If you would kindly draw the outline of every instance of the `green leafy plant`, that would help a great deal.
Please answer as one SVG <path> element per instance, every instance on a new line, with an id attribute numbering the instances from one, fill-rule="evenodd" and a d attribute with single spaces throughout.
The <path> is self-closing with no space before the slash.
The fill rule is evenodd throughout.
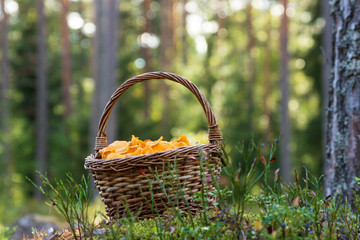
<path id="1" fill-rule="evenodd" d="M 80 184 L 76 182 L 69 172 L 65 181 L 61 180 L 56 180 L 52 184 L 47 176 L 38 172 L 43 186 L 38 186 L 28 178 L 28 179 L 41 193 L 45 195 L 50 202 L 46 203 L 50 206 L 54 208 L 64 219 L 69 225 L 75 239 L 84 239 L 92 236 L 95 226 L 94 222 L 95 218 L 91 219 L 89 217 L 88 211 L 92 196 L 93 196 L 94 190 L 89 188 L 90 176 L 89 174 L 88 177 L 82 176 Z"/>
<path id="2" fill-rule="evenodd" d="M 8 239 L 10 240 L 12 235 L 13 235 L 14 231 L 15 233 L 16 228 L 12 228 L 0 225 L 0 239 Z"/>
<path id="3" fill-rule="evenodd" d="M 355 178 L 355 182 L 356 180 L 358 185 L 359 184 L 360 186 L 360 178 L 356 177 Z"/>
<path id="4" fill-rule="evenodd" d="M 245 214 L 247 196 L 248 196 L 253 188 L 260 180 L 263 176 L 267 176 L 269 169 L 269 165 L 265 162 L 264 157 L 260 155 L 260 146 L 251 141 L 249 144 L 241 143 L 238 150 L 241 155 L 240 161 L 236 162 L 230 161 L 226 154 L 223 155 L 223 159 L 226 167 L 223 170 L 224 178 L 229 182 L 224 186 L 220 185 L 213 176 L 213 180 L 215 183 L 216 189 L 215 194 L 217 197 L 217 201 L 218 213 L 214 219 L 218 221 L 226 223 L 229 227 L 231 231 L 237 238 L 241 238 L 246 235 L 247 227 L 244 225 L 247 220 Z M 259 161 L 258 160 L 262 161 L 265 166 L 265 170 L 256 175 L 256 165 Z"/>

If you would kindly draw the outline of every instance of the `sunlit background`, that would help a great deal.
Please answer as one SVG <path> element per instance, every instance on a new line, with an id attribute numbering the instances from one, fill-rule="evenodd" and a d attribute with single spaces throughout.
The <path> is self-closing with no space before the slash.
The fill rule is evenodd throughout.
<path id="1" fill-rule="evenodd" d="M 280 161 L 288 161 L 300 174 L 306 164 L 316 177 L 321 175 L 323 166 L 322 155 L 323 102 L 324 96 L 322 69 L 323 64 L 322 35 L 325 23 L 321 10 L 321 2 L 312 0 L 289 0 L 286 10 L 281 0 L 177 0 L 165 5 L 160 0 L 120 0 L 116 6 L 117 15 L 109 21 L 117 23 L 115 38 L 109 40 L 117 43 L 115 82 L 106 96 L 106 102 L 116 87 L 129 78 L 147 71 L 170 71 L 185 77 L 196 84 L 208 99 L 216 115 L 229 154 L 234 162 L 239 156 L 236 147 L 239 142 L 253 139 L 260 144 L 272 144 L 276 138 L 280 140 L 285 132 L 291 137 L 288 143 L 289 158 L 281 159 L 278 153 L 274 168 L 280 167 Z M 97 44 L 100 35 L 97 18 L 96 2 L 89 0 L 60 1 L 45 0 L 46 69 L 47 97 L 41 100 L 47 103 L 47 126 L 46 171 L 51 178 L 62 178 L 69 171 L 78 179 L 86 172 L 83 168 L 84 158 L 92 152 L 99 115 L 94 114 L 94 103 L 101 92 L 99 86 L 109 84 L 97 72 L 111 63 L 102 61 L 99 56 L 108 46 L 103 44 L 99 51 Z M 7 104 L 2 100 L 2 107 L 7 106 L 8 120 L 3 120 L 0 135 L 4 143 L 0 148 L 2 162 L 0 200 L 0 224 L 9 224 L 28 212 L 41 211 L 42 203 L 36 204 L 30 201 L 34 196 L 35 190 L 24 177 L 35 178 L 38 161 L 36 156 L 38 127 L 36 127 L 38 90 L 36 85 L 38 64 L 37 57 L 37 17 L 36 0 L 4 0 L 8 27 L 6 33 L 2 23 L 1 34 L 8 38 L 8 88 L 3 88 L 2 94 L 7 96 Z M 112 133 L 116 139 L 130 140 L 132 133 L 143 139 L 158 139 L 161 134 L 169 140 L 180 135 L 187 135 L 192 143 L 207 141 L 207 122 L 200 105 L 190 92 L 181 86 L 173 83 L 165 86 L 157 80 L 146 84 L 139 84 L 128 90 L 119 100 L 113 113 L 116 119 Z M 281 67 L 288 67 L 289 73 L 287 80 L 289 87 L 288 105 L 290 125 L 281 125 Z M 281 23 L 285 13 L 288 19 L 288 49 L 289 58 L 285 66 L 281 64 Z M 68 89 L 64 90 L 65 79 L 64 70 L 66 63 L 70 64 Z M 63 91 L 68 91 L 71 111 L 67 112 Z M 70 57 L 64 57 L 66 39 L 70 40 L 69 44 Z M 162 17 L 165 12 L 170 16 L 171 21 L 163 23 Z M 4 23 L 4 14 L 1 10 L 0 20 Z M 66 25 L 60 19 L 65 13 Z M 68 35 L 63 34 L 62 29 L 68 29 Z M 69 8 L 64 13 L 64 4 Z M 100 109 L 106 105 L 101 101 Z M 4 60 L 3 49 L 1 55 Z"/>

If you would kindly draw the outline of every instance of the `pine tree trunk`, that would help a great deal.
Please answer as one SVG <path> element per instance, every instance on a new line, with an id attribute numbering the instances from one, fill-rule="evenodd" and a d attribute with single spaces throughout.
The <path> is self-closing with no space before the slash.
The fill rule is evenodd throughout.
<path id="1" fill-rule="evenodd" d="M 171 58 L 173 53 L 172 49 L 173 41 L 173 1 L 161 0 L 161 71 L 171 71 Z M 162 131 L 161 132 L 162 136 L 166 139 L 170 139 L 169 112 L 170 114 L 169 95 L 170 90 L 168 84 L 164 81 L 161 82 L 162 88 L 162 99 L 163 107 L 162 114 L 161 127 Z"/>
<path id="2" fill-rule="evenodd" d="M 101 5 L 102 1 L 98 0 L 94 0 L 94 15 L 96 28 L 96 32 L 93 38 L 93 44 L 94 48 L 92 48 L 91 64 L 93 73 L 94 85 L 95 86 L 92 98 L 91 112 L 90 125 L 90 137 L 89 141 L 90 151 L 94 151 L 95 138 L 97 133 L 99 120 L 101 115 L 101 105 L 99 101 L 99 98 L 97 90 L 101 84 L 100 79 L 100 71 L 98 66 L 100 57 L 100 35 L 101 17 L 100 19 L 101 13 Z"/>
<path id="3" fill-rule="evenodd" d="M 78 92 L 77 96 L 80 96 L 76 98 L 77 105 L 75 106 L 71 105 L 72 107 L 72 111 L 74 111 L 73 108 L 79 109 L 80 108 L 85 104 L 84 98 L 83 97 L 85 93 L 84 94 L 84 89 L 81 78 L 76 80 L 72 79 L 72 69 L 74 69 L 75 65 L 75 64 L 70 61 L 70 63 L 71 69 L 70 67 L 71 75 L 71 84 L 75 85 Z M 90 40 L 90 45 L 91 47 L 89 48 L 90 54 L 89 59 L 84 60 L 79 64 L 90 64 L 90 66 L 93 66 L 91 61 L 92 59 L 94 46 L 93 41 L 93 37 L 91 37 Z M 77 0 L 77 10 L 81 17 L 85 15 L 86 11 L 84 11 L 83 0 Z M 80 28 L 78 31 L 79 39 L 77 47 L 82 48 L 81 44 L 83 40 L 83 39 L 87 38 L 83 32 L 84 31 Z M 71 55 L 71 45 L 70 47 L 70 57 Z M 77 63 L 76 67 L 80 65 Z M 70 100 L 73 101 L 71 96 Z M 92 72 L 89 73 L 92 74 Z M 74 102 L 71 103 L 74 104 Z M 93 17 L 92 15 L 91 18 Z"/>
<path id="4" fill-rule="evenodd" d="M 8 48 L 8 15 L 5 10 L 5 0 L 1 0 L 1 15 L 3 16 L 1 20 L 1 80 L 1 116 L 2 148 L 3 148 L 2 155 L 2 159 L 1 166 L 3 166 L 2 171 L 4 171 L 8 166 L 10 156 L 9 151 L 9 101 L 9 71 Z"/>
<path id="5" fill-rule="evenodd" d="M 150 108 L 151 104 L 150 103 L 151 99 L 150 90 L 150 84 L 152 84 L 148 81 L 143 82 L 144 88 L 144 99 L 145 97 L 144 106 L 144 112 L 143 114 L 145 119 L 148 119 L 149 117 Z M 150 33 L 152 32 L 151 25 L 151 20 L 149 14 L 150 14 L 150 10 L 151 0 L 144 0 L 144 16 L 145 18 L 144 33 Z M 150 72 L 152 71 L 151 60 L 151 52 L 150 47 L 146 46 L 141 50 L 143 50 L 143 54 L 145 62 L 145 72 Z"/>
<path id="6" fill-rule="evenodd" d="M 291 177 L 291 162 L 289 150 L 290 136 L 290 124 L 288 112 L 289 85 L 288 80 L 289 71 L 288 68 L 288 63 L 289 59 L 287 45 L 288 47 L 288 18 L 286 12 L 288 0 L 282 0 L 282 3 L 284 11 L 281 21 L 280 38 L 281 64 L 281 77 L 280 81 L 281 95 L 281 123 L 280 127 L 281 131 L 280 149 L 281 165 L 281 174 L 285 182 L 289 182 Z"/>
<path id="7" fill-rule="evenodd" d="M 265 131 L 265 138 L 267 142 L 271 142 L 272 121 L 270 104 L 271 92 L 271 79 L 272 74 L 271 63 L 271 18 L 270 9 L 267 14 L 268 16 L 268 20 L 265 27 L 266 28 L 265 30 L 267 34 L 267 39 L 265 43 L 264 70 L 264 76 L 263 74 L 264 82 L 264 99 L 263 97 L 264 105 L 264 114 L 267 120 L 267 125 Z"/>
<path id="8" fill-rule="evenodd" d="M 119 4 L 118 0 L 107 0 L 109 1 L 95 0 L 95 7 L 96 28 L 95 41 L 95 55 L 94 60 L 95 90 L 93 95 L 92 110 L 92 114 L 90 124 L 90 138 L 92 148 L 95 142 L 95 138 L 97 133 L 99 120 L 107 102 L 112 94 L 116 89 L 118 54 L 117 44 L 118 40 L 118 8 Z M 116 108 L 114 108 L 111 115 L 107 128 L 107 136 L 108 144 L 115 140 L 116 132 Z"/>
<path id="9" fill-rule="evenodd" d="M 326 154 L 326 131 L 327 121 L 326 110 L 328 102 L 328 96 L 329 82 L 331 74 L 331 52 L 332 24 L 332 20 L 330 14 L 330 8 L 328 0 L 322 0 L 322 14 L 325 21 L 325 26 L 323 30 L 322 41 L 322 51 L 323 57 L 322 66 L 322 105 L 323 113 L 322 111 L 323 125 L 323 129 L 322 133 L 323 143 L 322 141 L 323 148 L 324 170 L 325 173 L 327 169 Z M 325 184 L 326 195 L 330 194 L 328 183 L 327 181 Z"/>
<path id="10" fill-rule="evenodd" d="M 61 32 L 62 58 L 61 63 L 62 85 L 62 94 L 66 119 L 71 115 L 71 98 L 70 94 L 71 76 L 71 52 L 70 48 L 69 29 L 67 22 L 67 17 L 69 10 L 69 0 L 61 0 Z"/>
<path id="11" fill-rule="evenodd" d="M 360 12 L 360 6 L 359 1 L 333 0 L 330 4 L 334 26 L 333 25 L 332 44 L 333 53 L 332 56 L 332 70 L 329 92 L 329 98 L 327 116 L 327 126 L 326 153 L 328 168 L 326 173 L 327 191 L 333 194 L 337 191 L 341 193 L 352 204 L 354 200 L 353 195 L 353 191 L 360 195 L 360 187 L 356 182 L 354 177 L 360 177 L 360 75 L 360 20 L 359 16 Z"/>
<path id="12" fill-rule="evenodd" d="M 255 45 L 255 39 L 253 27 L 253 22 L 252 11 L 251 0 L 250 0 L 247 5 L 247 29 L 248 41 L 247 45 L 248 61 L 247 70 L 248 68 L 248 80 L 249 84 L 248 93 L 248 126 L 251 133 L 254 129 L 253 128 L 253 123 L 254 101 L 254 94 L 255 74 L 255 60 L 253 56 L 253 52 Z"/>
<path id="13" fill-rule="evenodd" d="M 36 4 L 37 14 L 37 70 L 36 75 L 37 79 L 36 86 L 36 121 L 37 143 L 36 147 L 37 169 L 39 171 L 43 174 L 47 171 L 47 124 L 48 120 L 47 111 L 47 77 L 46 38 L 45 34 L 46 22 L 44 11 L 44 0 L 37 0 Z M 41 185 L 41 181 L 39 175 L 37 174 L 34 182 L 38 185 Z M 36 196 L 41 199 L 42 194 L 38 191 L 36 191 Z"/>
<path id="14" fill-rule="evenodd" d="M 182 61 L 185 66 L 187 65 L 188 59 L 188 53 L 187 35 L 187 31 L 186 24 L 187 26 L 186 19 L 188 14 L 186 8 L 187 0 L 182 0 L 182 46 Z"/>

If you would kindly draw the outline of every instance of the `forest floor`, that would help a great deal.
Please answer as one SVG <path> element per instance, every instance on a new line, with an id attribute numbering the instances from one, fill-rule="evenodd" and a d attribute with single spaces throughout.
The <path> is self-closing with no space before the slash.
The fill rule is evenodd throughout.
<path id="1" fill-rule="evenodd" d="M 163 201 L 169 205 L 165 213 L 157 212 L 156 205 L 151 205 L 154 201 L 152 193 L 150 201 L 146 203 L 152 206 L 154 218 L 142 220 L 138 220 L 138 213 L 127 212 L 123 217 L 115 218 L 111 225 L 107 223 L 107 218 L 103 213 L 89 214 L 91 207 L 92 192 L 89 188 L 90 178 L 84 177 L 80 183 L 76 183 L 69 174 L 67 181 L 60 181 L 50 182 L 46 177 L 42 176 L 43 186 L 42 192 L 49 200 L 49 204 L 57 211 L 67 224 L 68 228 L 51 232 L 39 231 L 27 239 L 44 239 L 48 240 L 63 239 L 360 239 L 360 200 L 356 194 L 352 206 L 345 201 L 342 195 L 324 196 L 322 189 L 322 178 L 317 178 L 311 175 L 305 166 L 306 176 L 301 179 L 295 170 L 294 175 L 294 181 L 290 183 L 283 182 L 279 176 L 279 169 L 272 169 L 273 157 L 275 151 L 271 146 L 268 156 L 258 155 L 258 146 L 251 144 L 239 150 L 244 154 L 240 162 L 232 162 L 224 158 L 226 164 L 223 170 L 223 176 L 227 179 L 222 186 L 218 183 L 214 175 L 210 181 L 205 176 L 201 191 L 193 195 L 191 200 L 203 208 L 197 215 L 187 214 L 186 208 L 177 207 L 181 203 L 187 203 L 183 188 L 173 189 L 174 182 L 169 183 L 157 175 L 158 182 L 166 197 L 171 185 L 172 195 L 176 200 L 165 197 Z M 207 191 L 207 186 L 211 182 L 215 186 L 215 191 Z M 210 207 L 207 200 L 216 197 L 216 203 Z M 360 185 L 360 179 L 355 179 Z"/>

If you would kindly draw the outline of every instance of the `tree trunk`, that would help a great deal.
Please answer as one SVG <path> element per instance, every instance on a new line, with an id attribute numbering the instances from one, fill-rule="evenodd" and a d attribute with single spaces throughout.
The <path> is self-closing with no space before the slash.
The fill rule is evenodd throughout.
<path id="1" fill-rule="evenodd" d="M 330 8 L 328 0 L 322 0 L 322 14 L 325 21 L 325 26 L 323 30 L 322 41 L 322 51 L 323 55 L 322 68 L 322 110 L 323 108 L 322 116 L 323 124 L 322 139 L 324 166 L 324 173 L 327 169 L 326 154 L 326 131 L 327 121 L 326 110 L 328 102 L 328 96 L 329 82 L 331 74 L 331 52 L 332 24 L 332 20 L 330 14 Z M 328 183 L 326 180 L 325 192 L 326 196 L 330 194 Z"/>
<path id="2" fill-rule="evenodd" d="M 150 82 L 148 81 L 143 82 L 144 88 L 144 99 L 145 97 L 144 106 L 144 118 L 147 119 L 149 118 L 150 106 L 151 106 L 150 101 L 151 101 L 150 90 Z M 145 18 L 144 33 L 151 33 L 152 31 L 151 27 L 150 10 L 151 0 L 144 0 L 144 16 Z M 145 62 L 145 72 L 150 72 L 152 71 L 151 60 L 151 51 L 149 47 L 144 45 L 143 50 L 143 54 Z"/>
<path id="3" fill-rule="evenodd" d="M 77 106 L 72 105 L 72 109 L 76 107 L 78 109 L 80 108 L 85 104 L 83 96 L 84 96 L 84 88 L 82 84 L 82 80 L 78 79 L 79 80 L 75 80 L 71 78 L 71 84 L 75 84 L 76 87 L 78 92 L 76 96 L 80 96 L 76 98 Z M 90 54 L 89 59 L 87 59 L 76 65 L 70 61 L 70 66 L 71 66 L 70 70 L 72 76 L 72 69 L 74 69 L 74 67 L 79 67 L 77 66 L 85 64 L 88 65 L 93 66 L 92 63 L 94 49 L 93 38 L 94 37 L 90 37 L 90 46 L 89 50 Z M 83 0 L 77 0 L 77 10 L 80 15 L 80 16 L 84 16 L 84 12 Z M 78 46 L 81 50 L 82 47 L 81 44 L 84 38 L 87 38 L 84 34 L 81 28 L 77 32 L 79 36 Z M 73 99 L 71 96 L 70 100 L 73 101 L 72 104 L 74 104 L 74 100 L 73 100 L 75 97 L 75 95 Z M 72 58 L 71 53 L 71 45 L 70 48 L 70 55 Z M 89 73 L 92 74 L 92 72 Z"/>
<path id="4" fill-rule="evenodd" d="M 116 90 L 117 70 L 117 56 L 118 51 L 117 47 L 118 37 L 118 12 L 119 0 L 107 0 L 109 1 L 95 0 L 95 7 L 96 28 L 95 41 L 95 58 L 93 69 L 94 67 L 95 79 L 95 90 L 93 94 L 92 113 L 90 124 L 91 130 L 90 135 L 92 143 L 91 146 L 94 146 L 95 141 L 95 137 L 97 133 L 99 120 L 107 102 L 112 94 Z M 107 128 L 107 137 L 108 143 L 114 141 L 116 133 L 116 108 L 114 108 L 111 115 Z"/>
<path id="5" fill-rule="evenodd" d="M 1 165 L 3 165 L 2 171 L 8 168 L 9 160 L 10 156 L 9 151 L 9 101 L 9 71 L 8 48 L 8 15 L 5 10 L 5 0 L 1 0 L 1 13 L 2 17 L 1 22 L 1 51 L 2 49 L 1 58 L 1 101 L 1 118 L 2 146 L 3 147 L 2 158 L 3 159 Z"/>
<path id="6" fill-rule="evenodd" d="M 267 142 L 271 142 L 272 121 L 270 105 L 269 103 L 271 98 L 271 75 L 272 71 L 271 66 L 271 18 L 270 9 L 267 14 L 268 16 L 268 20 L 266 24 L 265 29 L 267 35 L 267 39 L 265 43 L 264 69 L 264 76 L 263 74 L 264 80 L 264 114 L 267 120 L 267 125 L 265 131 L 265 138 Z"/>
<path id="7" fill-rule="evenodd" d="M 290 137 L 290 130 L 291 132 L 288 110 L 289 87 L 288 78 L 289 73 L 288 68 L 288 58 L 289 60 L 287 45 L 288 47 L 288 18 L 286 12 L 288 0 L 282 0 L 284 12 L 282 16 L 280 30 L 280 40 L 281 62 L 281 74 L 280 85 L 282 95 L 281 98 L 281 123 L 280 127 L 282 134 L 280 142 L 281 171 L 281 174 L 285 182 L 289 182 L 291 177 L 291 161 L 289 149 Z"/>
<path id="8" fill-rule="evenodd" d="M 248 63 L 247 67 L 248 71 L 248 80 L 249 84 L 248 95 L 248 126 L 251 133 L 253 130 L 253 122 L 254 100 L 254 96 L 253 96 L 255 80 L 255 60 L 253 56 L 253 50 L 255 46 L 255 39 L 253 27 L 252 11 L 251 0 L 250 0 L 247 5 L 247 27 L 248 41 L 247 45 L 248 57 Z"/>
<path id="9" fill-rule="evenodd" d="M 36 75 L 37 79 L 36 86 L 36 123 L 37 143 L 36 148 L 37 170 L 44 174 L 47 169 L 47 124 L 48 120 L 47 111 L 47 74 L 46 41 L 45 31 L 46 25 L 46 21 L 44 11 L 44 0 L 37 0 L 36 4 L 37 14 L 37 68 Z M 41 185 L 41 181 L 39 175 L 37 174 L 34 182 L 38 185 Z M 36 195 L 39 199 L 43 195 L 38 191 L 36 191 Z"/>
<path id="10" fill-rule="evenodd" d="M 71 98 L 70 94 L 71 76 L 71 52 L 70 48 L 69 29 L 67 22 L 67 17 L 69 10 L 69 0 L 61 0 L 61 34 L 62 56 L 61 64 L 62 84 L 62 94 L 66 119 L 71 115 Z"/>
<path id="11" fill-rule="evenodd" d="M 171 71 L 171 60 L 173 52 L 173 8 L 173 1 L 161 0 L 161 71 Z M 162 113 L 161 128 L 162 136 L 166 139 L 170 138 L 169 113 L 170 113 L 169 96 L 170 89 L 168 84 L 163 80 L 161 84 L 162 86 L 162 96 L 163 108 Z"/>
<path id="12" fill-rule="evenodd" d="M 182 46 L 182 61 L 185 66 L 187 65 L 188 60 L 187 51 L 188 53 L 187 35 L 187 31 L 186 24 L 187 26 L 186 19 L 188 14 L 187 13 L 186 8 L 187 0 L 182 0 Z"/>
<path id="13" fill-rule="evenodd" d="M 335 0 L 330 2 L 331 11 L 334 24 L 332 38 L 332 47 L 333 51 L 332 58 L 332 70 L 329 92 L 329 99 L 327 115 L 327 126 L 326 153 L 328 168 L 326 174 L 328 184 L 326 192 L 331 193 L 340 192 L 352 205 L 354 200 L 353 193 L 360 194 L 360 187 L 356 182 L 354 177 L 360 177 L 360 82 L 360 33 L 360 6 L 359 1 Z"/>

